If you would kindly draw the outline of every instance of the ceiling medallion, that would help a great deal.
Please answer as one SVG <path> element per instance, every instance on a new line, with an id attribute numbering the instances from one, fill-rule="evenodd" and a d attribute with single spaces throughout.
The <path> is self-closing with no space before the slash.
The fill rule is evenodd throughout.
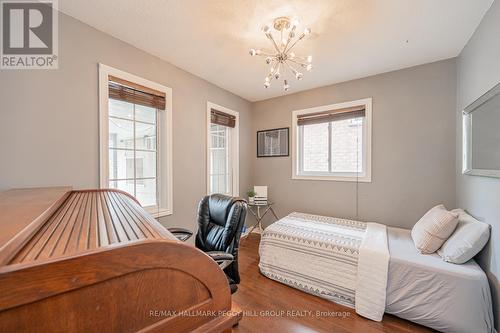
<path id="1" fill-rule="evenodd" d="M 270 73 L 265 77 L 264 86 L 268 89 L 273 79 L 278 80 L 282 77 L 284 83 L 283 87 L 285 91 L 289 90 L 290 86 L 286 76 L 287 72 L 291 72 L 297 80 L 302 80 L 303 74 L 296 67 L 305 69 L 307 71 L 312 70 L 312 55 L 305 57 L 297 56 L 292 50 L 296 44 L 311 33 L 311 29 L 307 28 L 296 38 L 296 30 L 299 23 L 296 19 L 292 20 L 288 17 L 279 17 L 274 20 L 273 26 L 279 36 L 279 41 L 277 42 L 273 35 L 270 27 L 266 25 L 262 29 L 266 36 L 271 42 L 275 51 L 268 52 L 257 49 L 249 49 L 250 56 L 260 56 L 265 57 L 266 64 L 270 65 Z"/>

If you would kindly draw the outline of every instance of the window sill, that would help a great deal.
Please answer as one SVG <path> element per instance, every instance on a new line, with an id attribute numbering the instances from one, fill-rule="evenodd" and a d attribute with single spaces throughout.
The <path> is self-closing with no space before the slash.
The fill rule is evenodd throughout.
<path id="1" fill-rule="evenodd" d="M 157 218 L 163 217 L 165 216 L 172 215 L 173 213 L 171 209 L 159 209 L 159 210 L 155 208 L 144 208 L 152 217 Z"/>
<path id="2" fill-rule="evenodd" d="M 302 180 L 325 181 L 329 181 L 352 182 L 361 182 L 370 183 L 371 181 L 371 177 L 369 176 L 362 176 L 358 177 L 352 176 L 336 176 L 316 175 L 293 175 L 292 178 L 294 180 Z"/>

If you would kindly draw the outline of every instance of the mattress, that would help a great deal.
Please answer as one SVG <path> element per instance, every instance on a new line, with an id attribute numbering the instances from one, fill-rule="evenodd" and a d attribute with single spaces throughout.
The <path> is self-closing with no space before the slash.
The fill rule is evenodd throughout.
<path id="1" fill-rule="evenodd" d="M 461 265 L 444 262 L 438 254 L 422 255 L 417 251 L 411 238 L 410 230 L 388 227 L 388 237 L 390 256 L 386 300 L 386 312 L 410 321 L 415 322 L 445 332 L 494 332 L 493 324 L 492 303 L 489 285 L 485 274 L 473 259 Z"/>

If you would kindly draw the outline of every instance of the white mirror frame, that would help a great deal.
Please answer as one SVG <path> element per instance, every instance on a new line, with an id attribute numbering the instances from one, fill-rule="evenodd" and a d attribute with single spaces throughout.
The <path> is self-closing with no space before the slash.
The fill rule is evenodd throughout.
<path id="1" fill-rule="evenodd" d="M 499 83 L 464 109 L 462 115 L 462 173 L 468 175 L 500 178 L 500 170 L 474 169 L 472 163 L 472 113 L 476 111 L 483 104 L 500 93 L 500 83 Z"/>

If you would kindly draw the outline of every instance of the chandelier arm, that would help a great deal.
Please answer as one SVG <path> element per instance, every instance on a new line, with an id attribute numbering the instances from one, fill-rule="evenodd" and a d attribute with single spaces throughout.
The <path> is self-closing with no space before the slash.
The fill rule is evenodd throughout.
<path id="1" fill-rule="evenodd" d="M 290 70 L 295 76 L 298 71 L 292 66 L 288 63 L 288 61 L 285 62 L 285 63 Z"/>
<path id="2" fill-rule="evenodd" d="M 285 54 L 287 53 L 287 49 L 290 43 L 291 39 L 289 34 L 288 33 L 287 40 L 286 44 L 284 44 L 283 51 L 282 50 L 283 54 Z"/>
<path id="3" fill-rule="evenodd" d="M 290 66 L 286 63 L 288 62 L 284 62 L 284 70 L 287 66 L 289 70 L 291 70 Z M 283 74 L 283 79 L 285 80 L 286 76 L 287 75 Z M 283 70 L 283 73 L 287 72 L 288 71 Z M 292 73 L 293 75 L 293 70 Z"/>
<path id="4" fill-rule="evenodd" d="M 299 39 L 298 39 L 294 41 L 291 46 L 286 49 L 285 49 L 284 53 L 289 53 L 298 42 L 299 41 L 301 40 Z"/>
<path id="5" fill-rule="evenodd" d="M 283 30 L 281 30 L 280 33 L 280 43 L 283 47 Z"/>
<path id="6" fill-rule="evenodd" d="M 302 66 L 307 66 L 308 64 L 309 63 L 305 63 L 298 61 L 293 60 L 295 59 L 287 59 L 287 60 Z"/>
<path id="7" fill-rule="evenodd" d="M 306 36 L 304 35 L 302 35 L 298 38 L 297 38 L 289 48 L 284 50 L 284 53 L 287 53 L 292 50 L 293 47 Z"/>
<path id="8" fill-rule="evenodd" d="M 269 37 L 268 37 L 271 41 L 275 49 L 278 53 L 282 53 L 281 52 L 273 36 L 271 35 L 273 34 L 269 34 Z"/>
<path id="9" fill-rule="evenodd" d="M 290 44 L 290 43 L 292 39 L 289 37 L 288 36 L 286 45 L 284 49 L 284 53 L 287 53 L 287 49 Z"/>
<path id="10" fill-rule="evenodd" d="M 274 72 L 275 73 L 277 67 L 275 67 L 278 63 L 276 59 L 275 59 L 271 62 L 270 66 L 271 64 L 271 69 L 270 74 L 267 75 L 271 76 L 271 80 L 274 76 Z"/>
<path id="11" fill-rule="evenodd" d="M 289 34 L 284 35 L 286 36 L 286 42 L 283 42 L 283 36 L 282 39 L 282 53 L 285 54 L 285 51 L 289 44 L 291 39 L 289 35 Z"/>
<path id="12" fill-rule="evenodd" d="M 307 57 L 301 56 L 297 56 L 297 54 L 294 58 L 294 59 L 298 59 L 302 61 L 307 61 Z"/>
<path id="13" fill-rule="evenodd" d="M 277 66 L 274 73 L 275 74 L 281 75 L 280 71 L 281 65 L 282 64 L 281 61 L 278 61 Z"/>

